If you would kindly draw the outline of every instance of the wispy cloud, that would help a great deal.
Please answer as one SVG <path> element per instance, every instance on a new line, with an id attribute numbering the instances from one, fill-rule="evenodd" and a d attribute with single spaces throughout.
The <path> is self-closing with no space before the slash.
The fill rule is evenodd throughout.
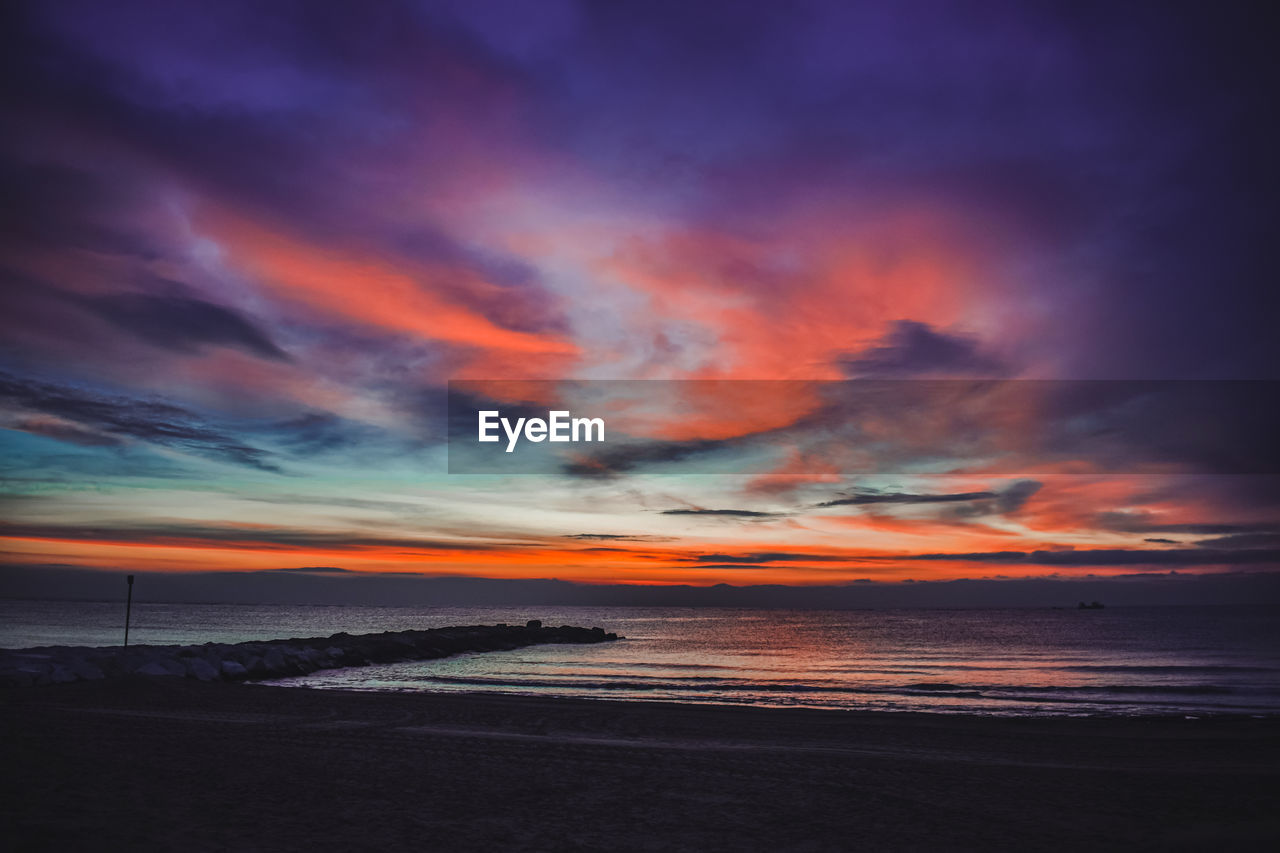
<path id="1" fill-rule="evenodd" d="M 261 329 L 235 310 L 194 297 L 173 295 L 155 295 L 143 293 L 117 293 L 91 296 L 66 295 L 85 310 L 146 342 L 167 350 L 185 353 L 193 352 L 203 346 L 218 345 L 236 347 L 268 359 L 287 360 L 288 356 Z"/>
<path id="2" fill-rule="evenodd" d="M 62 385 L 20 378 L 0 372 L 0 400 L 19 411 L 28 411 L 56 417 L 75 425 L 73 437 L 76 443 L 87 443 L 88 434 L 135 440 L 190 452 L 219 461 L 274 472 L 280 471 L 268 452 L 241 442 L 230 434 L 208 425 L 193 412 L 167 402 L 102 394 Z"/>
<path id="3" fill-rule="evenodd" d="M 576 534 L 565 534 L 564 539 L 593 541 L 646 542 L 664 541 L 670 538 L 650 535 L 595 533 L 580 533 Z"/>
<path id="4" fill-rule="evenodd" d="M 248 524 L 208 525 L 173 522 L 145 524 L 112 524 L 99 526 L 64 524 L 0 524 L 0 537 L 62 541 L 86 541 L 116 543 L 204 545 L 221 548 L 262 549 L 396 549 L 412 553 L 437 552 L 483 552 L 512 549 L 510 544 L 419 537 L 371 536 L 352 531 L 328 531 Z"/>
<path id="5" fill-rule="evenodd" d="M 764 519 L 782 517 L 784 513 L 728 508 L 715 509 L 699 508 L 676 508 L 659 511 L 661 515 L 680 516 L 701 516 L 729 518 Z"/>
<path id="6" fill-rule="evenodd" d="M 819 503 L 817 507 L 856 506 L 882 504 L 924 504 L 965 502 L 995 499 L 998 493 L 987 491 L 974 492 L 943 494 L 892 493 L 874 492 L 864 492 Z"/>
<path id="7" fill-rule="evenodd" d="M 925 323 L 901 319 L 877 343 L 840 360 L 843 367 L 850 376 L 874 378 L 900 378 L 922 376 L 961 376 L 976 375 L 996 377 L 1006 375 L 1010 370 L 999 358 L 984 352 L 977 341 L 966 336 L 941 332 Z"/>

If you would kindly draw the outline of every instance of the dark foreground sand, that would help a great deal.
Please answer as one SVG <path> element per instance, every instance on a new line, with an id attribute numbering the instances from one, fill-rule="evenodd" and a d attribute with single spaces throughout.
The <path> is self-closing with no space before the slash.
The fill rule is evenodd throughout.
<path id="1" fill-rule="evenodd" d="M 0 692 L 3 839 L 12 850 L 354 851 L 361 850 L 569 850 L 1126 849 L 1280 849 L 1280 720 L 1017 720 L 560 700 L 492 695 L 373 694 L 162 680 L 121 683 L 99 682 Z"/>

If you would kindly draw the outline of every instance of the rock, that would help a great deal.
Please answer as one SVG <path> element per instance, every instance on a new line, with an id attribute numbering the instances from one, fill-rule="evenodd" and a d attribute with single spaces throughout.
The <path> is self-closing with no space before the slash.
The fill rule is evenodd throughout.
<path id="1" fill-rule="evenodd" d="M 189 677 L 193 677 L 203 681 L 211 681 L 218 680 L 219 676 L 219 672 L 209 662 L 202 658 L 191 658 L 187 665 L 187 673 Z"/>
<path id="2" fill-rule="evenodd" d="M 105 678 L 105 674 L 102 669 L 89 661 L 82 660 L 72 661 L 70 668 L 80 680 L 99 680 Z"/>
<path id="3" fill-rule="evenodd" d="M 136 674 L 148 676 L 157 676 L 170 677 L 176 675 L 167 667 L 159 661 L 152 661 L 134 670 Z"/>
<path id="4" fill-rule="evenodd" d="M 188 667 L 184 661 L 178 658 L 152 652 L 148 658 L 131 667 L 126 666 L 124 670 L 145 675 L 172 676 L 185 676 L 188 672 Z"/>
<path id="5" fill-rule="evenodd" d="M 66 667 L 60 666 L 55 666 L 49 677 L 50 681 L 54 683 L 67 683 L 79 680 L 75 673 Z"/>
<path id="6" fill-rule="evenodd" d="M 248 670 L 241 664 L 233 660 L 223 660 L 220 668 L 223 676 L 235 679 L 242 679 L 248 676 Z"/>
<path id="7" fill-rule="evenodd" d="M 157 677 L 187 677 L 208 681 L 279 677 L 312 672 L 322 668 L 438 658 L 460 653 L 516 648 L 543 643 L 595 643 L 618 638 L 598 627 L 590 629 L 575 627 L 544 628 L 540 620 L 528 620 L 525 629 L 509 626 L 473 626 L 394 632 L 354 636 L 342 633 L 325 638 L 309 638 L 235 644 L 206 644 L 178 646 L 132 646 L 125 648 L 44 647 L 26 650 L 0 650 L 0 687 L 17 687 L 116 677 L 132 673 Z"/>

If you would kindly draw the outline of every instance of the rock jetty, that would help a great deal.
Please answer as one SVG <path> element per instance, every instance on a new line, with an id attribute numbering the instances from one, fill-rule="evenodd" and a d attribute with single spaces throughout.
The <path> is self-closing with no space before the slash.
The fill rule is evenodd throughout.
<path id="1" fill-rule="evenodd" d="M 435 659 L 462 653 L 508 650 L 539 644 L 607 642 L 619 637 L 598 627 L 543 627 L 537 619 L 524 626 L 469 626 L 356 635 L 340 633 L 325 637 L 177 646 L 82 647 L 56 646 L 16 650 L 0 648 L 0 687 L 19 687 L 132 676 L 195 678 L 204 681 L 243 681 L 305 675 L 319 670 L 391 662 Z"/>

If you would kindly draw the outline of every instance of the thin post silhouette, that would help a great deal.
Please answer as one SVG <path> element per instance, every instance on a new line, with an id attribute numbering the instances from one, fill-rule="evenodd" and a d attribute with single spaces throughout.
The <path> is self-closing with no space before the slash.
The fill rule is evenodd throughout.
<path id="1" fill-rule="evenodd" d="M 128 643 L 129 632 L 131 612 L 131 608 L 132 590 L 134 582 L 134 575 L 130 574 L 127 578 L 128 589 L 126 611 L 126 619 L 124 639 L 124 646 L 127 647 Z"/>

